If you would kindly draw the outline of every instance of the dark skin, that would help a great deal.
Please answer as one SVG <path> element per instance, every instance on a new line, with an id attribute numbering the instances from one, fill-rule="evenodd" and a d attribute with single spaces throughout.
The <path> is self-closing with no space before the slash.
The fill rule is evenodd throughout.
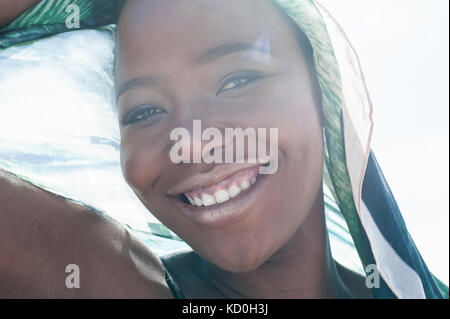
<path id="1" fill-rule="evenodd" d="M 197 252 L 190 257 L 191 275 L 185 269 L 177 276 L 187 296 L 207 297 L 214 293 L 226 297 L 270 298 L 327 298 L 340 297 L 333 287 L 337 284 L 344 292 L 347 288 L 340 280 L 329 251 L 324 216 L 322 182 L 323 153 L 322 130 L 316 90 L 304 54 L 299 46 L 292 28 L 271 1 L 253 0 L 226 2 L 216 0 L 174 1 L 151 1 L 137 0 L 126 3 L 119 25 L 116 73 L 119 116 L 122 120 L 122 170 L 129 184 L 147 208 L 162 222 L 184 239 Z M 205 127 L 279 128 L 279 167 L 277 173 L 269 176 L 250 205 L 236 205 L 235 209 L 245 211 L 242 218 L 217 227 L 197 223 L 181 214 L 171 198 L 171 190 L 194 176 L 211 176 L 238 164 L 173 164 L 167 156 L 172 145 L 169 136 L 172 129 L 179 127 L 191 128 L 194 119 L 201 119 Z M 236 43 L 254 43 L 267 31 L 271 36 L 270 63 L 250 59 L 245 50 L 227 51 L 212 57 L 207 53 L 220 51 L 221 47 Z M 225 79 L 238 75 L 244 70 L 261 77 L 247 81 L 244 74 L 240 78 L 248 82 L 242 86 L 233 86 Z M 147 116 L 143 113 L 129 122 L 130 114 L 142 110 L 159 109 L 156 116 Z M 124 85 L 135 78 L 152 77 L 151 81 L 130 87 Z M 199 292 L 192 283 L 192 276 L 202 278 L 207 284 Z M 355 276 L 347 285 L 363 287 Z M 233 88 L 222 92 L 224 86 Z"/>
<path id="2" fill-rule="evenodd" d="M 122 162 L 125 177 L 146 206 L 165 224 L 180 235 L 195 249 L 195 253 L 184 255 L 171 263 L 171 270 L 187 297 L 333 298 L 342 296 L 333 287 L 337 281 L 341 290 L 350 289 L 355 297 L 371 297 L 364 285 L 364 279 L 334 263 L 329 253 L 323 210 L 323 195 L 321 189 L 323 150 L 317 95 L 303 52 L 299 48 L 292 30 L 270 2 L 257 0 L 236 1 L 231 8 L 221 1 L 134 1 L 126 5 L 119 28 L 119 44 L 117 60 L 117 86 L 137 76 L 156 75 L 161 81 L 154 87 L 142 87 L 122 94 L 118 102 L 120 116 L 135 105 L 156 103 L 166 110 L 157 120 L 122 127 Z M 164 280 L 164 270 L 159 259 L 122 226 L 85 208 L 61 199 L 6 173 L 0 172 L 0 297 L 63 298 L 171 298 L 172 294 Z M 167 190 L 188 177 L 226 168 L 225 166 L 199 164 L 173 165 L 167 156 L 170 145 L 168 134 L 173 127 L 188 126 L 194 118 L 201 118 L 205 125 L 221 127 L 279 127 L 279 173 L 269 177 L 241 219 L 216 227 L 195 224 L 181 216 L 167 195 Z M 232 41 L 254 42 L 267 29 L 271 31 L 273 56 L 269 65 L 243 59 L 241 51 L 205 63 L 192 63 L 204 50 Z M 265 76 L 243 88 L 216 95 L 221 77 L 242 69 L 255 71 Z M 82 276 L 81 289 L 69 290 L 65 287 L 65 266 L 72 263 L 79 264 Z M 5 23 L 22 12 L 25 7 L 11 9 Z M 260 12 L 253 12 L 256 1 Z"/>
<path id="3" fill-rule="evenodd" d="M 121 225 L 84 207 L 57 197 L 0 170 L 0 298 L 170 298 L 171 294 L 166 284 L 162 264 L 152 252 Z M 80 269 L 80 289 L 67 289 L 65 283 L 67 275 L 66 266 L 70 264 L 77 264 Z"/>
<path id="4" fill-rule="evenodd" d="M 0 0 L 0 28 L 5 26 L 16 18 L 21 14 L 31 7 L 35 5 L 42 0 L 15 0 L 11 3 L 13 1 L 7 0 Z"/>

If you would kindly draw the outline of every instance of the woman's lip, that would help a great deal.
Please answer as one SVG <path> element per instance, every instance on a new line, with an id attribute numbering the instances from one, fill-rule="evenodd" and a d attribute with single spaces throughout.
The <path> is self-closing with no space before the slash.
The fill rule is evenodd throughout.
<path id="1" fill-rule="evenodd" d="M 222 164 L 217 166 L 212 170 L 204 174 L 200 173 L 193 176 L 181 182 L 173 187 L 167 191 L 167 195 L 171 196 L 175 196 L 186 193 L 194 191 L 198 189 L 210 186 L 218 183 L 234 175 L 243 170 L 251 168 L 257 166 L 261 166 L 261 164 L 248 164 Z"/>
<path id="2" fill-rule="evenodd" d="M 271 175 L 260 175 L 255 184 L 246 191 L 242 192 L 237 196 L 221 204 L 218 204 L 206 207 L 205 206 L 199 207 L 191 205 L 174 196 L 169 196 L 170 199 L 174 204 L 187 218 L 195 223 L 208 226 L 215 226 L 213 227 L 223 226 L 236 221 L 245 216 L 249 211 L 251 207 L 257 200 L 266 182 Z"/>

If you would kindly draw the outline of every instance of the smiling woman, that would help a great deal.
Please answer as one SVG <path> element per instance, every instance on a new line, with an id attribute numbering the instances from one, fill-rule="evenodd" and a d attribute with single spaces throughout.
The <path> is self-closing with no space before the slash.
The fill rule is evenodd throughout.
<path id="1" fill-rule="evenodd" d="M 105 218 L 93 223 L 95 214 L 86 209 L 71 205 L 34 188 L 30 193 L 26 184 L 17 179 L 3 178 L 1 186 L 18 201 L 19 197 L 45 198 L 51 206 L 67 213 L 59 214 L 38 205 L 43 225 L 55 219 L 62 229 L 45 236 L 41 244 L 33 246 L 33 250 L 57 259 L 59 264 L 69 263 L 71 256 L 79 261 L 81 269 L 91 269 L 92 275 L 108 261 L 117 266 L 109 269 L 117 278 L 112 293 L 127 297 L 144 296 L 156 297 L 205 298 L 448 298 L 448 289 L 431 275 L 407 232 L 395 201 L 370 149 L 372 126 L 372 109 L 356 55 L 338 25 L 322 7 L 309 0 L 251 0 L 226 2 L 219 0 L 136 0 L 125 2 L 96 2 L 95 10 L 89 10 L 92 1 L 78 1 L 84 14 L 81 25 L 96 24 L 109 15 L 109 22 L 117 22 L 114 77 L 120 139 L 120 161 L 122 173 L 128 184 L 148 211 L 193 249 L 158 258 L 125 229 Z M 259 162 L 236 152 L 229 162 L 195 161 L 205 153 L 224 154 L 226 149 L 237 145 L 234 138 L 219 138 L 209 145 L 195 130 L 196 120 L 224 136 L 229 129 L 277 130 L 276 153 L 262 137 L 256 144 L 258 148 L 270 149 L 270 162 Z M 343 231 L 347 226 L 367 278 L 338 263 L 330 246 L 330 220 L 327 210 L 345 219 Z M 21 263 L 21 234 L 0 232 L 10 242 L 18 244 L 4 249 L 0 257 L 0 279 L 8 283 L 2 295 L 23 290 L 40 295 L 39 289 L 14 286 L 14 263 Z M 182 142 L 190 149 L 187 160 L 173 161 L 170 155 L 174 144 L 171 133 L 178 128 L 188 132 L 190 137 Z M 9 205 L 0 225 L 13 224 L 18 216 L 28 220 L 30 207 Z M 86 238 L 78 244 L 69 245 L 60 257 L 57 248 L 49 244 L 54 239 L 72 242 L 83 229 L 83 225 L 89 225 Z M 22 42 L 21 30 L 10 27 L 2 31 L 9 46 Z M 107 281 L 100 280 L 94 285 L 98 290 L 88 287 L 77 296 L 90 296 L 107 291 Z M 28 14 L 44 17 L 53 1 L 44 1 Z M 83 254 L 89 241 L 96 243 L 95 249 L 103 258 L 93 258 L 89 253 Z M 272 174 L 261 175 L 262 169 L 276 161 L 278 169 Z M 61 28 L 45 29 L 41 36 L 61 32 Z M 48 293 L 66 295 L 52 286 Z M 66 224 L 77 225 L 69 232 L 63 231 Z M 41 230 L 35 230 L 29 236 L 42 236 Z M 134 285 L 140 288 L 133 294 L 128 294 Z M 121 12 L 120 19 L 114 20 L 114 12 Z M 76 216 L 76 223 L 69 223 L 71 216 Z M 244 148 L 250 153 L 249 141 Z M 27 20 L 27 13 L 19 19 Z"/>
<path id="2" fill-rule="evenodd" d="M 270 297 L 273 292 L 264 288 L 281 286 L 278 297 L 302 297 L 298 292 L 306 290 L 311 294 L 303 297 L 333 297 L 347 289 L 334 284 L 334 266 L 326 262 L 328 255 L 321 188 L 323 163 L 322 131 L 316 96 L 305 57 L 297 42 L 297 36 L 271 1 L 241 1 L 231 6 L 219 1 L 171 2 L 130 2 L 126 4 L 118 28 L 118 46 L 116 60 L 116 84 L 148 75 L 156 79 L 154 85 L 127 91 L 118 100 L 119 117 L 140 105 L 154 105 L 165 109 L 165 113 L 121 128 L 121 150 L 123 171 L 128 182 L 147 208 L 161 221 L 187 242 L 197 252 L 193 256 L 204 270 L 200 275 L 209 283 L 209 290 L 198 292 L 194 285 L 183 285 L 184 278 L 179 281 L 186 296 L 220 294 L 225 296 Z M 188 127 L 197 117 L 209 126 L 224 130 L 228 128 L 279 128 L 278 151 L 278 170 L 276 174 L 256 179 L 255 183 L 232 199 L 223 203 L 216 192 L 229 184 L 237 184 L 238 175 L 245 174 L 248 164 L 173 164 L 166 158 L 171 145 L 167 138 L 175 127 Z M 277 54 L 268 64 L 254 59 L 247 52 L 265 32 L 270 33 L 270 48 Z M 200 207 L 180 202 L 170 195 L 194 195 L 205 204 Z M 301 282 L 292 283 L 292 276 L 304 277 Z M 211 15 L 215 17 L 213 27 L 207 28 Z M 185 34 L 202 34 L 197 38 L 186 38 Z M 193 277 L 197 272 L 197 267 L 191 270 Z M 216 148 L 226 148 L 221 142 Z M 241 23 L 229 25 L 232 20 Z M 256 9 L 258 14 L 248 15 Z"/>

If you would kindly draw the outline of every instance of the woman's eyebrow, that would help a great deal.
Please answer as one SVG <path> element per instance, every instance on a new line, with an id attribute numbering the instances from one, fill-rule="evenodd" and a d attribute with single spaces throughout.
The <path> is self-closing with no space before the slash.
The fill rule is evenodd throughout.
<path id="1" fill-rule="evenodd" d="M 261 46 L 244 42 L 233 42 L 231 43 L 223 44 L 213 48 L 208 49 L 198 56 L 194 61 L 199 64 L 204 64 L 209 63 L 222 57 L 229 54 L 241 51 L 256 51 L 268 54 L 275 55 L 272 51 L 264 46 Z"/>
<path id="2" fill-rule="evenodd" d="M 116 99 L 117 101 L 121 95 L 128 91 L 143 87 L 155 85 L 157 81 L 154 77 L 148 76 L 141 76 L 143 77 L 138 77 L 130 80 L 120 85 L 120 86 L 117 92 Z"/>
<path id="3" fill-rule="evenodd" d="M 218 59 L 226 55 L 241 51 L 247 51 L 245 52 L 254 51 L 271 55 L 278 56 L 268 49 L 268 48 L 245 42 L 233 42 L 231 43 L 223 44 L 216 47 L 205 50 L 202 54 L 197 57 L 194 61 L 199 64 L 206 64 Z M 120 85 L 116 95 L 116 100 L 118 100 L 121 95 L 128 91 L 143 87 L 155 85 L 157 81 L 154 77 L 148 76 L 143 76 L 132 79 Z"/>

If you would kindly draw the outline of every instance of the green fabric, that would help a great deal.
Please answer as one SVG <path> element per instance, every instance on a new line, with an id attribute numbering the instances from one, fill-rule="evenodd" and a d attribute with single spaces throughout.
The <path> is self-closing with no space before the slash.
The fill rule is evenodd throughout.
<path id="1" fill-rule="evenodd" d="M 439 288 L 445 299 L 449 299 L 449 287 L 447 287 L 444 283 L 434 276 L 433 277 L 433 278 Z"/>
<path id="2" fill-rule="evenodd" d="M 109 1 L 101 0 L 96 1 L 88 0 L 44 0 L 25 12 L 11 23 L 0 30 L 0 49 L 1 49 L 39 39 L 62 32 L 77 31 L 76 28 L 71 29 L 67 27 L 66 23 L 71 11 L 66 12 L 66 8 L 73 3 L 78 6 L 80 15 L 80 28 L 94 28 L 110 24 L 115 21 L 119 7 L 121 1 L 107 0 Z"/>

